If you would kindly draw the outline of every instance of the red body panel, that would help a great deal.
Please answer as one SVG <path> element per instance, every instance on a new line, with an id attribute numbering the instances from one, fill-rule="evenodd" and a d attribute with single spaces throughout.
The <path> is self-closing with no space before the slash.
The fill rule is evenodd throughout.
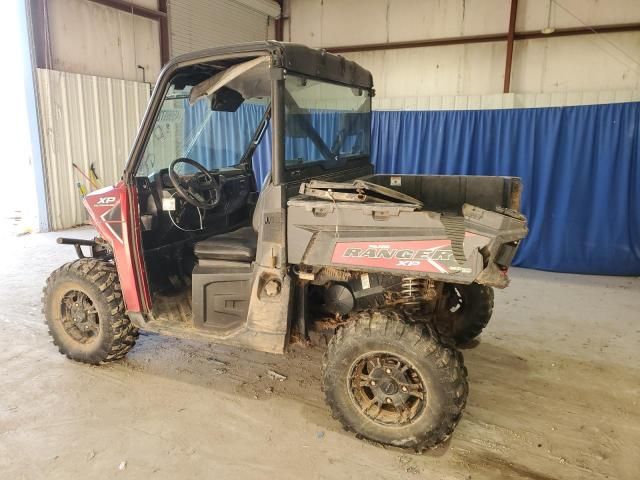
<path id="1" fill-rule="evenodd" d="M 126 309 L 133 312 L 147 312 L 150 307 L 151 302 L 144 263 L 142 259 L 140 233 L 138 229 L 138 214 L 131 218 L 132 205 L 133 210 L 137 210 L 137 201 L 135 188 L 126 186 L 123 181 L 118 184 L 95 191 L 84 197 L 84 202 L 94 225 L 100 236 L 112 246 Z"/>

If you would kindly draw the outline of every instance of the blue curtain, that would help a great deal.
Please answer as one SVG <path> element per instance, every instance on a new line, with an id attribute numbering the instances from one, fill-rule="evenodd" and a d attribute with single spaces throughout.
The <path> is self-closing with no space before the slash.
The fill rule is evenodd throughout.
<path id="1" fill-rule="evenodd" d="M 342 129 L 346 133 L 340 144 L 339 154 L 354 155 L 363 155 L 369 153 L 367 146 L 369 139 L 363 135 L 352 134 L 356 132 L 368 132 L 368 125 L 372 116 L 368 113 L 346 112 L 312 110 L 308 113 L 301 116 L 306 116 L 310 125 L 319 135 L 329 149 L 337 148 L 337 136 Z M 287 134 L 285 138 L 285 157 L 287 161 L 299 159 L 303 162 L 313 162 L 325 159 L 320 150 L 303 129 L 295 120 L 296 114 L 287 114 L 288 121 L 286 129 Z"/>
<path id="2" fill-rule="evenodd" d="M 530 233 L 519 249 L 515 264 L 538 269 L 578 273 L 640 275 L 640 102 L 576 107 L 473 111 L 403 112 L 374 112 L 372 132 L 372 159 L 378 173 L 505 175 L 521 177 L 524 185 L 522 209 L 529 219 Z"/>
<path id="3" fill-rule="evenodd" d="M 344 126 L 348 132 L 362 130 L 362 125 L 367 125 L 370 120 L 370 114 L 335 112 L 312 111 L 308 118 L 312 127 L 318 132 L 325 143 L 331 148 L 337 134 Z M 285 136 L 285 156 L 287 160 L 301 159 L 301 161 L 313 162 L 324 158 L 319 148 L 315 145 L 295 122 L 291 121 L 290 132 L 295 129 L 298 133 Z M 261 186 L 271 167 L 271 128 L 270 124 L 262 140 L 254 154 L 253 167 L 258 186 Z M 341 143 L 340 152 L 344 154 L 363 154 L 368 139 L 362 135 L 346 135 Z"/>
<path id="4" fill-rule="evenodd" d="M 210 169 L 225 167 L 237 164 L 248 147 L 250 140 L 265 112 L 267 105 L 244 103 L 234 112 L 212 111 L 208 103 L 201 101 L 190 107 L 186 103 L 186 99 L 184 111 L 185 117 L 184 124 L 185 128 L 184 149 L 189 148 L 190 137 L 195 139 L 190 151 L 185 154 Z"/>

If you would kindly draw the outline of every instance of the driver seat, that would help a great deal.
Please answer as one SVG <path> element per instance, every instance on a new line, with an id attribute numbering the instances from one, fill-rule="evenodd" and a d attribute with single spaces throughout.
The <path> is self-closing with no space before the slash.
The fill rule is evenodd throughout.
<path id="1" fill-rule="evenodd" d="M 243 227 L 228 233 L 216 235 L 195 244 L 194 248 L 194 252 L 199 261 L 215 260 L 245 262 L 249 263 L 254 261 L 256 256 L 258 231 L 260 226 L 264 207 L 265 190 L 269 188 L 271 176 L 268 174 L 265 179 L 255 207 L 251 226 Z"/>
<path id="2" fill-rule="evenodd" d="M 252 226 L 240 228 L 234 231 L 214 236 L 195 244 L 194 253 L 199 260 L 222 260 L 229 261 L 250 262 L 254 261 L 256 254 L 257 238 L 257 234 Z"/>

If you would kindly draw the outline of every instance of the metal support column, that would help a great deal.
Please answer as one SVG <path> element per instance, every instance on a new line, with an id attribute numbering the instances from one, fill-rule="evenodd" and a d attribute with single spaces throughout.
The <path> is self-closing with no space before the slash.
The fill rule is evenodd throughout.
<path id="1" fill-rule="evenodd" d="M 45 174 L 43 160 L 42 145 L 38 117 L 38 104 L 37 100 L 35 59 L 33 54 L 34 36 L 30 26 L 34 24 L 34 19 L 30 17 L 31 5 L 26 2 L 18 2 L 18 16 L 20 40 L 20 48 L 22 52 L 25 96 L 28 127 L 30 156 L 32 163 L 37 201 L 38 227 L 41 232 L 49 231 L 49 224 Z"/>
<path id="2" fill-rule="evenodd" d="M 503 93 L 509 93 L 510 91 L 511 76 L 513 57 L 514 44 L 517 13 L 518 0 L 511 0 L 510 16 L 507 37 L 507 45 L 505 69 L 504 78 Z"/>

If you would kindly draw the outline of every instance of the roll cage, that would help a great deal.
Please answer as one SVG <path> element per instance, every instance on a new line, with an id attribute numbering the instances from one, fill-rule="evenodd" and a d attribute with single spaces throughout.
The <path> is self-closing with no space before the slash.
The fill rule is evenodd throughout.
<path id="1" fill-rule="evenodd" d="M 370 96 L 374 95 L 371 73 L 355 63 L 338 56 L 306 47 L 302 45 L 271 41 L 249 43 L 237 46 L 212 49 L 179 56 L 168 63 L 160 73 L 142 123 L 137 134 L 124 171 L 123 179 L 126 185 L 132 184 L 158 113 L 170 84 L 174 78 L 187 70 L 195 74 L 199 71 L 208 76 L 213 70 L 207 71 L 207 65 L 211 68 L 227 68 L 235 64 L 266 55 L 270 56 L 271 84 L 271 107 L 269 111 L 269 118 L 272 123 L 272 156 L 271 163 L 272 181 L 275 186 L 287 182 L 284 167 L 284 115 L 285 103 L 295 102 L 284 89 L 284 78 L 288 71 L 315 79 L 367 90 Z M 314 132 L 310 125 L 300 125 L 309 132 L 312 140 L 325 155 L 332 151 Z"/>

